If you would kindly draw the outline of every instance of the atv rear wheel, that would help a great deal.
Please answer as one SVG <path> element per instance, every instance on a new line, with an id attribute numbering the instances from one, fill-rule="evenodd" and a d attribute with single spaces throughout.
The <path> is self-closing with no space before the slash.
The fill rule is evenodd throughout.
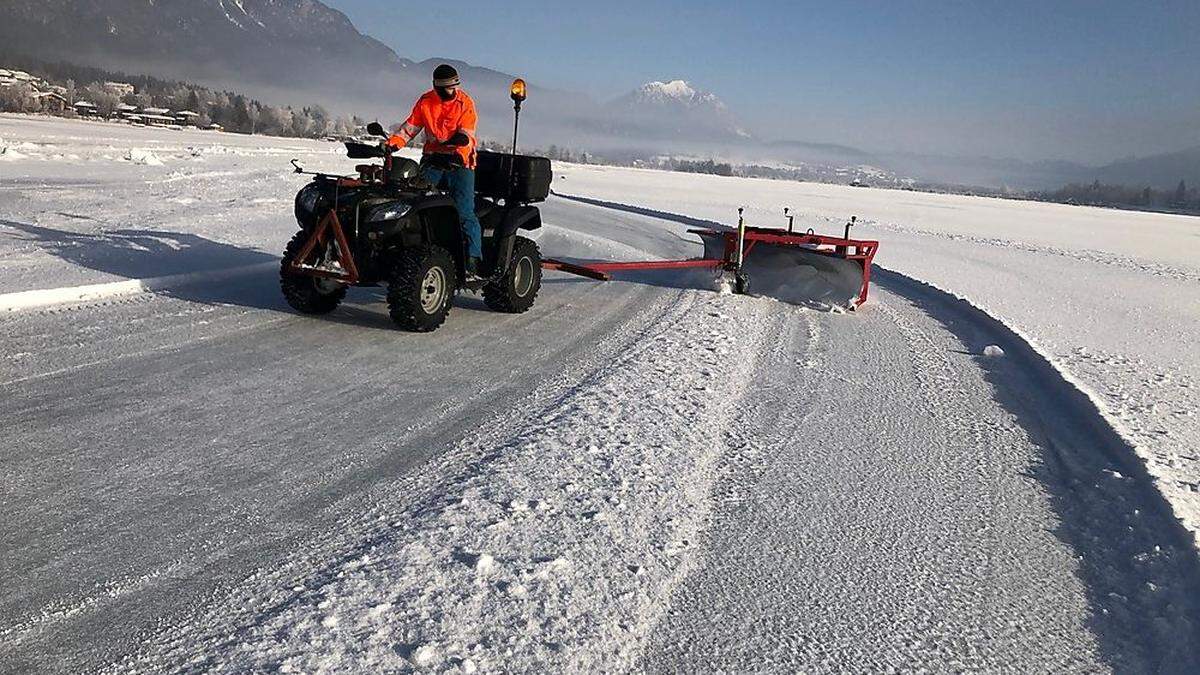
<path id="1" fill-rule="evenodd" d="M 310 314 L 325 314 L 334 310 L 346 296 L 347 286 L 334 280 L 294 272 L 290 270 L 290 266 L 309 238 L 309 232 L 301 231 L 294 236 L 285 249 L 281 265 L 280 278 L 281 289 L 288 304 L 299 312 Z"/>
<path id="2" fill-rule="evenodd" d="M 512 256 L 508 269 L 504 275 L 484 286 L 483 293 L 485 304 L 494 311 L 510 313 L 522 313 L 531 308 L 540 289 L 542 274 L 540 252 L 535 242 L 524 237 L 516 236 Z"/>
<path id="3" fill-rule="evenodd" d="M 406 330 L 417 332 L 431 332 L 443 324 L 451 308 L 456 288 L 455 269 L 454 262 L 448 251 L 438 246 L 423 246 L 405 250 L 400 255 L 389 280 L 387 299 L 391 317 L 398 326 Z"/>

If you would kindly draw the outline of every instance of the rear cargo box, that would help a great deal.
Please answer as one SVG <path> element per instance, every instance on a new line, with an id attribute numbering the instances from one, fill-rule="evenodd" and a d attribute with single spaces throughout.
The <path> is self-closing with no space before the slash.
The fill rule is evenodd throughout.
<path id="1" fill-rule="evenodd" d="M 548 197 L 552 176 L 551 162 L 548 158 L 481 151 L 477 153 L 476 193 L 484 197 L 510 199 L 514 202 L 542 202 Z"/>

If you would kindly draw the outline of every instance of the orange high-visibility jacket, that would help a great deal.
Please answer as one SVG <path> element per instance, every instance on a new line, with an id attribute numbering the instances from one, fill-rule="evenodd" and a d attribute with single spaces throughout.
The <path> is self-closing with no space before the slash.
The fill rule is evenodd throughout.
<path id="1" fill-rule="evenodd" d="M 424 154 L 459 154 L 465 167 L 474 169 L 476 165 L 476 137 L 477 115 L 474 102 L 468 94 L 460 88 L 453 100 L 443 101 L 434 90 L 428 91 L 419 98 L 406 122 L 396 128 L 389 140 L 390 145 L 404 148 L 421 130 L 425 132 Z M 449 146 L 442 143 L 459 131 L 468 136 L 469 142 L 466 146 Z"/>

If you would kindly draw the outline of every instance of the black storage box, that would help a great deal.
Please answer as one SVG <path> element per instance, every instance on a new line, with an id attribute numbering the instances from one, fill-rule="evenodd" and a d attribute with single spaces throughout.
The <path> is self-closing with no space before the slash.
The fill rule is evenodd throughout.
<path id="1" fill-rule="evenodd" d="M 475 187 L 478 195 L 497 199 L 501 198 L 515 202 L 542 202 L 548 197 L 552 176 L 551 164 L 549 158 L 501 153 L 480 150 L 477 154 L 477 163 Z"/>

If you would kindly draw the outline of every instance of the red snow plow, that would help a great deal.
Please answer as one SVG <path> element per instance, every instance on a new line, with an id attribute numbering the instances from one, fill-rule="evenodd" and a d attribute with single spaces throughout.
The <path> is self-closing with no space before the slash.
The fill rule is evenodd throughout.
<path id="1" fill-rule="evenodd" d="M 793 232 L 793 217 L 785 208 L 788 230 L 746 226 L 740 207 L 737 229 L 692 229 L 688 231 L 701 237 L 705 248 L 703 257 L 680 260 L 658 260 L 623 262 L 589 262 L 575 263 L 552 259 L 543 259 L 541 267 L 606 281 L 616 272 L 699 268 L 722 269 L 732 282 L 732 291 L 741 294 L 749 293 L 751 271 L 757 284 L 770 295 L 786 301 L 852 309 L 867 301 L 872 261 L 878 247 L 878 241 L 850 239 L 850 228 L 856 224 L 856 217 L 846 224 L 844 235 L 840 237 L 818 234 L 811 229 L 801 233 Z"/>

